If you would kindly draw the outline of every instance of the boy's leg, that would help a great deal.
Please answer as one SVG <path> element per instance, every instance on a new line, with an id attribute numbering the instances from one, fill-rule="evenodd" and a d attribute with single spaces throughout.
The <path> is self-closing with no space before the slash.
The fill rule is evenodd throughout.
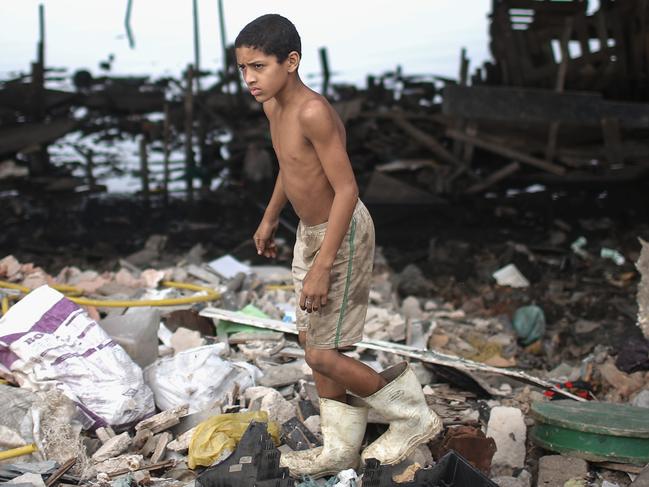
<path id="1" fill-rule="evenodd" d="M 306 348 L 306 361 L 313 370 L 317 389 L 320 397 L 337 400 L 342 402 L 346 402 L 346 390 L 350 391 L 356 395 L 362 397 L 370 396 L 387 384 L 386 380 L 379 374 L 368 366 L 361 362 L 345 355 L 334 349 L 322 349 Z"/>
<path id="2" fill-rule="evenodd" d="M 305 350 L 305 357 L 307 362 L 312 369 L 317 390 L 320 397 L 346 402 L 346 392 L 350 391 L 359 397 L 366 397 L 374 393 L 384 386 L 387 382 L 382 376 L 363 363 L 345 355 L 334 349 L 317 349 L 306 346 L 306 334 L 303 330 L 299 332 L 299 343 Z"/>

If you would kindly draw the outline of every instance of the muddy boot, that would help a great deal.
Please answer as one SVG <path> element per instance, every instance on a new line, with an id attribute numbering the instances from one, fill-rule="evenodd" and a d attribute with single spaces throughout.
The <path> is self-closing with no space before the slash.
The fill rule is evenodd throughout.
<path id="1" fill-rule="evenodd" d="M 362 461 L 372 458 L 379 460 L 382 464 L 395 464 L 400 462 L 413 452 L 417 446 L 430 440 L 442 431 L 442 421 L 427 405 L 422 389 L 415 375 L 406 362 L 402 362 L 385 370 L 380 374 L 389 382 L 383 388 L 363 400 L 372 408 L 378 411 L 390 424 L 388 430 L 362 452 Z"/>
<path id="2" fill-rule="evenodd" d="M 345 469 L 358 468 L 360 456 L 359 452 L 363 439 L 367 422 L 367 407 L 360 401 L 355 398 L 350 400 L 354 405 L 342 403 L 334 400 L 320 398 L 320 413 L 323 442 L 323 446 L 313 449 L 282 454 L 280 458 L 280 466 L 288 468 L 291 476 L 298 478 L 307 474 L 315 479 L 325 476 L 334 475 Z"/>

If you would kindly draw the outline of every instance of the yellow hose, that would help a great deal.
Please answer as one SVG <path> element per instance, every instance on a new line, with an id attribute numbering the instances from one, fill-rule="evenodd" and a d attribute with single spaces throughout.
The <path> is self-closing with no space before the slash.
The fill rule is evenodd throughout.
<path id="1" fill-rule="evenodd" d="M 36 444 L 25 445 L 25 446 L 3 451 L 0 451 L 0 461 L 20 456 L 25 455 L 31 454 L 37 450 Z"/>
<path id="2" fill-rule="evenodd" d="M 180 289 L 184 289 L 199 292 L 205 292 L 205 295 L 197 295 L 185 297 L 154 300 L 109 300 L 93 299 L 78 297 L 83 294 L 83 290 L 67 285 L 55 285 L 51 287 L 64 293 L 69 299 L 77 304 L 84 306 L 107 307 L 140 307 L 163 306 L 172 306 L 219 300 L 220 294 L 212 289 L 198 285 L 171 281 L 163 281 L 161 285 Z M 0 288 L 13 289 L 18 290 L 26 294 L 32 290 L 27 287 L 12 283 L 0 281 Z M 3 308 L 3 313 L 7 312 Z"/>
<path id="3" fill-rule="evenodd" d="M 294 285 L 292 284 L 269 284 L 264 287 L 268 290 L 285 290 L 289 291 L 294 289 Z"/>

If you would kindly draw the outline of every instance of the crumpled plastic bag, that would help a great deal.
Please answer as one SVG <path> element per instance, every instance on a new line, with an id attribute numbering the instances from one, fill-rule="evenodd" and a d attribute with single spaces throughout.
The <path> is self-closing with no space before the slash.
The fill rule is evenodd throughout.
<path id="1" fill-rule="evenodd" d="M 515 311 L 513 318 L 513 327 L 521 343 L 526 346 L 540 339 L 544 336 L 546 328 L 546 322 L 543 310 L 540 307 L 533 305 L 521 307 Z"/>
<path id="2" fill-rule="evenodd" d="M 276 445 L 279 445 L 280 432 L 278 422 L 268 421 L 268 415 L 266 411 L 252 411 L 239 413 L 228 413 L 214 416 L 199 424 L 193 434 L 189 445 L 188 460 L 189 469 L 194 469 L 198 466 L 211 466 L 219 459 L 225 459 L 235 450 L 238 443 L 252 421 L 268 423 L 268 431 Z"/>
<path id="3" fill-rule="evenodd" d="M 113 341 L 99 325 L 81 308 L 54 289 L 45 285 L 29 293 L 11 308 L 0 320 L 0 364 L 12 374 L 21 387 L 33 391 L 47 392 L 54 390 L 60 391 L 76 403 L 83 416 L 82 420 L 84 429 L 109 425 L 118 427 L 132 424 L 153 413 L 155 409 L 152 390 L 145 384 L 142 370 L 128 355 L 124 349 Z"/>

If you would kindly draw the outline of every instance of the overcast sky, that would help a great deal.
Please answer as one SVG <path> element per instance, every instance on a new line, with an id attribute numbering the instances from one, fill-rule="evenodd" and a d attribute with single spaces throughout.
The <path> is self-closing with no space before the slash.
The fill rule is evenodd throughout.
<path id="1" fill-rule="evenodd" d="M 294 22 L 302 38 L 303 60 L 300 70 L 303 76 L 319 72 L 318 47 L 327 46 L 331 70 L 337 73 L 333 80 L 362 83 L 367 73 L 379 74 L 400 64 L 406 74 L 434 74 L 457 77 L 460 49 L 466 47 L 472 62 L 472 70 L 488 58 L 488 18 L 491 0 L 343 0 L 331 0 L 327 2 L 250 0 L 244 1 L 224 0 L 227 39 L 231 44 L 241 28 L 252 19 L 266 13 L 280 13 Z M 48 67 L 65 67 L 71 72 L 81 67 L 98 74 L 98 62 L 114 54 L 113 74 L 166 74 L 178 76 L 184 66 L 193 61 L 192 0 L 133 0 L 131 24 L 135 39 L 135 49 L 129 49 L 124 26 L 127 0 L 0 0 L 0 79 L 6 78 L 10 72 L 27 71 L 35 55 L 38 32 L 38 5 L 44 2 L 46 21 L 46 59 Z M 199 0 L 201 51 L 201 68 L 216 70 L 222 63 L 217 0 Z"/>

